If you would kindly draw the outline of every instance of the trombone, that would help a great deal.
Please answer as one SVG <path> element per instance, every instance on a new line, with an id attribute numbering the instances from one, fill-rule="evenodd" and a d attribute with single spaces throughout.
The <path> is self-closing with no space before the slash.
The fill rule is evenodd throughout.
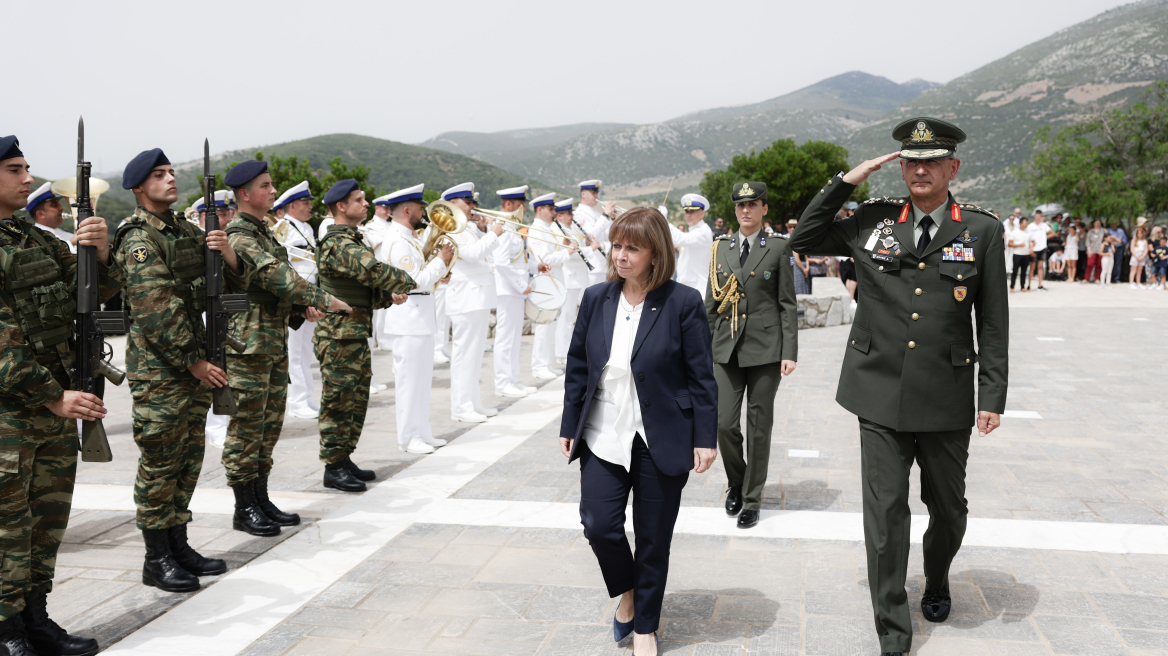
<path id="1" fill-rule="evenodd" d="M 526 238 L 553 244 L 557 246 L 564 246 L 564 237 L 548 229 L 522 223 L 520 217 L 524 214 L 522 209 L 508 212 L 474 209 L 471 214 L 480 216 L 490 219 L 494 222 L 501 223 L 504 229 L 512 233 Z M 532 234 L 534 232 L 542 233 L 547 236 Z"/>

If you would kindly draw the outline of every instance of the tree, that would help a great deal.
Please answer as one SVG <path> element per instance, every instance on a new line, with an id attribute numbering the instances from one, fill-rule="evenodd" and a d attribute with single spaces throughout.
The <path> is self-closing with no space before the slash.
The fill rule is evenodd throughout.
<path id="1" fill-rule="evenodd" d="M 1017 198 L 1021 201 L 1056 202 L 1075 213 L 1097 218 L 1129 220 L 1143 213 L 1158 214 L 1168 211 L 1168 82 L 1161 81 L 1147 91 L 1142 100 L 1125 109 L 1096 110 L 1078 123 L 1053 131 L 1049 125 L 1036 132 L 1030 159 L 1022 165 L 1011 168 L 1011 173 L 1026 186 Z"/>
<path id="2" fill-rule="evenodd" d="M 722 217 L 726 224 L 737 227 L 731 193 L 734 183 L 746 181 L 760 181 L 767 185 L 769 211 L 766 219 L 777 225 L 785 224 L 791 218 L 798 219 L 806 207 L 827 181 L 840 170 L 850 170 L 847 150 L 837 145 L 822 141 L 809 141 L 799 147 L 791 139 L 781 139 L 760 151 L 737 155 L 725 170 L 708 172 L 700 184 L 701 193 L 711 202 L 710 217 Z M 851 199 L 860 202 L 868 198 L 868 183 L 865 182 L 853 192 Z"/>

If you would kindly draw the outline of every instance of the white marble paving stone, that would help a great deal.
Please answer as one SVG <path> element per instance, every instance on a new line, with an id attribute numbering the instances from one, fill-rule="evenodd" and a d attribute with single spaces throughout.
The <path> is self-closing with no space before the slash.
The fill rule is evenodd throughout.
<path id="1" fill-rule="evenodd" d="M 810 450 L 788 449 L 788 458 L 820 458 L 820 450 Z"/>
<path id="2" fill-rule="evenodd" d="M 1040 413 L 1033 411 L 1007 410 L 1000 415 L 1005 419 L 1044 419 Z"/>

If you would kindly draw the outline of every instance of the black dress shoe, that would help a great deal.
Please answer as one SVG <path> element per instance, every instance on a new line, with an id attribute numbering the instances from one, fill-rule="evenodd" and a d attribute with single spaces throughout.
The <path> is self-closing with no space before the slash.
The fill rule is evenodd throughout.
<path id="1" fill-rule="evenodd" d="M 267 487 L 269 478 L 261 475 L 252 481 L 253 490 L 259 507 L 271 521 L 279 526 L 296 526 L 302 521 L 297 513 L 287 513 L 282 511 L 270 500 Z"/>
<path id="2" fill-rule="evenodd" d="M 759 511 L 746 509 L 742 511 L 738 517 L 737 526 L 740 529 L 748 529 L 757 525 L 759 521 Z"/>
<path id="3" fill-rule="evenodd" d="M 280 535 L 280 526 L 270 520 L 259 506 L 256 497 L 253 484 L 249 482 L 231 487 L 235 495 L 235 509 L 233 517 L 233 529 L 245 532 L 257 536 L 268 537 Z"/>
<path id="4" fill-rule="evenodd" d="M 903 656 L 903 652 L 883 652 L 881 656 Z"/>
<path id="5" fill-rule="evenodd" d="M 223 559 L 207 558 L 195 551 L 188 543 L 187 530 L 187 524 L 182 524 L 168 529 L 171 553 L 177 563 L 188 572 L 196 576 L 207 576 L 223 574 L 227 571 L 227 565 Z"/>
<path id="6" fill-rule="evenodd" d="M 950 614 L 952 602 L 949 589 L 946 587 L 939 589 L 926 589 L 922 596 L 921 607 L 924 618 L 928 621 L 937 623 L 945 621 Z"/>
<path id="7" fill-rule="evenodd" d="M 147 529 L 142 531 L 146 548 L 146 553 L 142 576 L 143 584 L 155 587 L 168 592 L 191 592 L 201 588 L 198 579 L 184 569 L 175 561 L 170 549 L 168 529 Z"/>
<path id="8" fill-rule="evenodd" d="M 349 456 L 344 461 L 346 469 L 356 478 L 361 481 L 371 481 L 376 479 L 376 472 L 359 468 L 355 463 L 354 464 Z"/>
<path id="9" fill-rule="evenodd" d="M 47 592 L 43 591 L 25 594 L 26 608 L 19 614 L 23 621 L 29 641 L 40 656 L 92 656 L 98 653 L 100 644 L 94 639 L 71 635 L 48 616 L 47 609 Z"/>
<path id="10" fill-rule="evenodd" d="M 362 492 L 366 491 L 367 487 L 365 483 L 355 477 L 349 470 L 344 460 L 336 463 L 326 465 L 323 477 L 323 483 L 324 487 L 349 492 Z"/>
<path id="11" fill-rule="evenodd" d="M 727 515 L 732 517 L 737 515 L 742 510 L 743 504 L 743 500 L 741 486 L 733 486 L 728 488 L 725 501 L 725 508 Z"/>
<path id="12" fill-rule="evenodd" d="M 23 622 L 22 616 L 18 614 L 0 623 L 0 652 L 7 656 L 39 656 L 30 641 Z"/>

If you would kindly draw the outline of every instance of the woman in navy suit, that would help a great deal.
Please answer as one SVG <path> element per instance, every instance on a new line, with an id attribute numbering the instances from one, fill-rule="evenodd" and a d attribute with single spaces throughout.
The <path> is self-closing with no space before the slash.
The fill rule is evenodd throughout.
<path id="1" fill-rule="evenodd" d="M 670 544 L 689 470 L 707 471 L 717 455 L 717 389 L 712 366 L 711 335 L 701 292 L 672 281 L 676 261 L 666 219 L 654 208 L 636 208 L 622 215 L 611 225 L 607 282 L 591 286 L 584 292 L 567 358 L 564 407 L 560 441 L 564 456 L 581 462 L 581 520 L 611 597 L 620 597 L 614 620 L 614 638 L 619 641 L 634 631 L 633 651 L 636 656 L 656 655 L 656 635 L 667 578 Z M 625 533 L 625 510 L 630 490 L 633 494 L 633 516 L 636 550 L 632 552 Z"/>

